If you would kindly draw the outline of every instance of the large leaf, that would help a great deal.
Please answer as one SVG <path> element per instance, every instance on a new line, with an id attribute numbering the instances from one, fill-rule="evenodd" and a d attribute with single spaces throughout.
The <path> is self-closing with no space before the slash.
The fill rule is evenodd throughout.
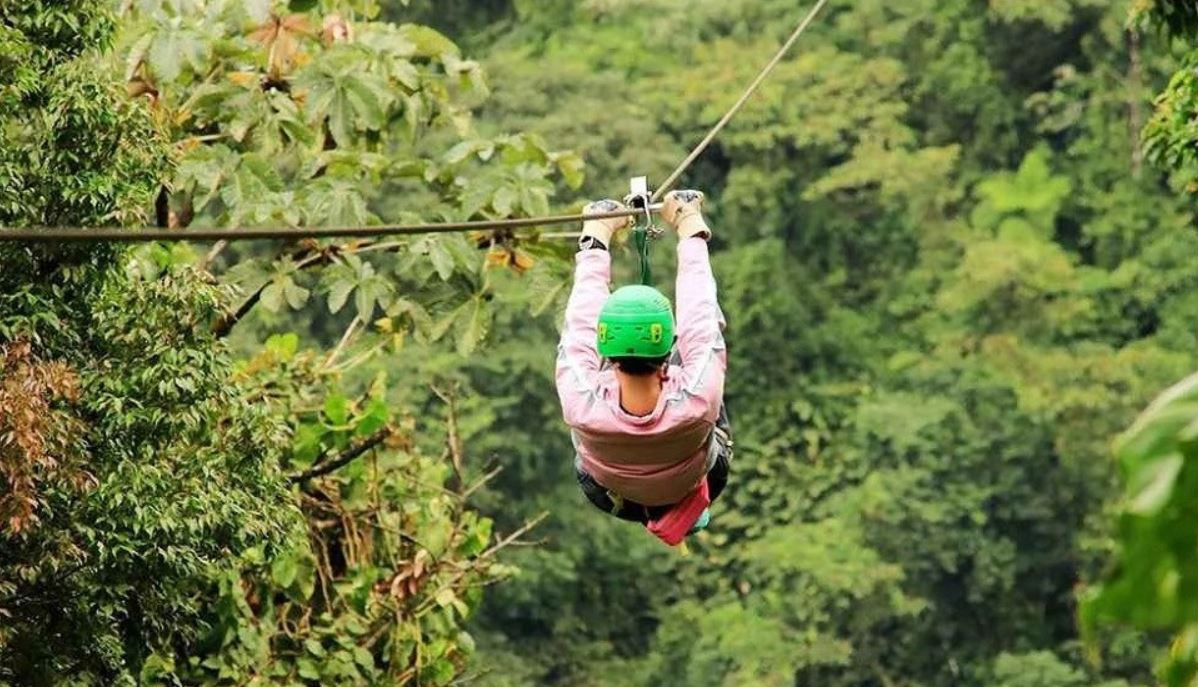
<path id="1" fill-rule="evenodd" d="M 309 186 L 302 195 L 304 199 L 304 207 L 310 224 L 321 226 L 363 226 L 371 223 L 372 217 L 369 211 L 360 184 L 325 178 L 317 181 Z"/>
<path id="2" fill-rule="evenodd" d="M 401 35 L 408 41 L 413 48 L 415 57 L 438 58 L 447 54 L 456 55 L 458 51 L 457 47 L 454 43 L 439 32 L 426 26 L 407 24 L 400 28 Z"/>
<path id="3" fill-rule="evenodd" d="M 313 122 L 326 121 L 330 132 L 338 146 L 344 148 L 353 147 L 359 131 L 372 131 L 380 129 L 384 124 L 393 99 L 385 81 L 378 75 L 363 71 L 358 61 L 362 54 L 349 46 L 340 46 L 329 51 L 318 61 L 311 63 L 301 74 L 299 85 L 308 91 L 308 119 Z"/>
<path id="4" fill-rule="evenodd" d="M 465 356 L 474 352 L 486 336 L 489 329 L 491 318 L 491 311 L 486 300 L 481 297 L 474 297 L 463 309 L 457 344 L 458 353 Z"/>
<path id="5" fill-rule="evenodd" d="M 153 73 L 160 82 L 172 82 L 179 78 L 186 67 L 198 73 L 202 71 L 208 60 L 209 44 L 195 29 L 185 25 L 181 19 L 176 18 L 159 27 L 147 52 L 148 62 Z"/>

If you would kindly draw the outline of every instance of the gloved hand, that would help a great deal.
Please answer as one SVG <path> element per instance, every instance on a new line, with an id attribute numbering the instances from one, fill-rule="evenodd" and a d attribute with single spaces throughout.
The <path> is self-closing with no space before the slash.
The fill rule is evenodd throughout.
<path id="1" fill-rule="evenodd" d="M 584 238 L 591 237 L 601 242 L 606 247 L 610 247 L 612 238 L 615 233 L 631 225 L 632 216 L 589 220 L 583 222 L 582 234 Z M 609 212 L 623 211 L 629 209 L 624 205 L 614 200 L 606 199 L 587 204 L 583 210 L 583 214 L 599 214 Z"/>
<path id="2" fill-rule="evenodd" d="M 701 210 L 704 199 L 704 194 L 700 192 L 691 190 L 682 190 L 669 192 L 665 197 L 661 215 L 664 220 L 678 232 L 680 239 L 698 236 L 705 239 L 710 239 L 711 231 L 702 217 Z"/>

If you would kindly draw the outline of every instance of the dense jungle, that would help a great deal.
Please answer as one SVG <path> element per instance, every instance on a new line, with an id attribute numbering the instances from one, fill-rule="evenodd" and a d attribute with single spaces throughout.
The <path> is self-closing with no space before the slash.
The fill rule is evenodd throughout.
<path id="1" fill-rule="evenodd" d="M 777 71 L 680 181 L 703 192 L 730 358 L 725 393 L 737 441 L 728 490 L 712 507 L 713 523 L 678 551 L 591 507 L 580 494 L 553 378 L 561 315 L 571 284 L 575 227 L 368 238 L 66 243 L 0 240 L 0 685 L 246 685 L 842 687 L 1110 687 L 1198 685 L 1198 377 L 1198 35 L 1198 4 L 1192 0 L 831 0 Z M 727 110 L 814 3 L 768 0 L 0 0 L 0 228 L 155 227 L 173 230 L 384 225 L 539 217 L 625 194 L 634 175 L 659 183 Z M 651 247 L 658 286 L 672 290 L 673 237 Z M 613 246 L 617 282 L 635 280 L 635 251 Z"/>

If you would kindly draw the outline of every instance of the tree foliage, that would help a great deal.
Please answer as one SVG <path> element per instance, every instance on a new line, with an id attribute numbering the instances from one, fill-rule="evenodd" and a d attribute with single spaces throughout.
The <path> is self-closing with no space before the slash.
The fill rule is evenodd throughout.
<path id="1" fill-rule="evenodd" d="M 0 516 L 0 684 L 388 684 L 995 685 L 1150 685 L 1162 630 L 1178 632 L 1159 675 L 1172 685 L 1193 679 L 1189 381 L 1153 404 L 1109 455 L 1110 442 L 1158 390 L 1194 369 L 1197 271 L 1191 203 L 1190 58 L 1145 27 L 1168 25 L 1179 44 L 1188 30 L 1186 3 L 838 0 L 682 182 L 706 190 L 732 362 L 727 392 L 738 441 L 732 483 L 688 558 L 671 555 L 635 528 L 599 516 L 579 495 L 551 376 L 555 315 L 569 286 L 569 247 L 512 234 L 212 246 L 0 248 Z M 364 224 L 532 216 L 588 198 L 619 196 L 629 175 L 661 179 L 734 99 L 803 13 L 785 0 L 470 2 L 135 0 L 118 8 L 93 2 L 4 4 L 0 16 L 0 225 L 154 223 L 165 227 Z M 514 546 L 537 522 L 541 546 Z M 616 246 L 618 281 L 633 275 Z"/>
<path id="2" fill-rule="evenodd" d="M 203 258 L 189 246 L 4 248 L 0 326 L 3 361 L 3 532 L 0 541 L 0 684 L 186 684 L 254 681 L 275 684 L 445 684 L 463 672 L 474 643 L 460 625 L 478 602 L 479 588 L 512 573 L 494 558 L 528 527 L 493 541 L 491 520 L 476 515 L 465 502 L 487 482 L 481 466 L 464 466 L 453 396 L 406 405 L 380 373 L 405 355 L 407 337 L 428 342 L 455 332 L 460 350 L 471 351 L 485 337 L 496 265 L 528 271 L 534 261 L 495 239 L 480 237 L 486 255 L 465 239 L 301 247 L 274 253 L 238 253 L 225 281 L 212 274 L 219 251 Z M 127 4 L 118 18 L 106 3 L 4 5 L 4 105 L 6 225 L 143 223 L 185 224 L 378 222 L 429 213 L 495 216 L 535 212 L 548 202 L 551 168 L 577 179 L 577 163 L 520 134 L 482 141 L 468 129 L 470 102 L 484 93 L 481 72 L 444 37 L 422 26 L 356 23 L 355 13 L 378 11 L 365 5 L 230 3 L 209 6 L 148 2 Z M 302 308 L 317 284 L 327 296 L 326 316 L 355 304 L 334 347 L 304 351 L 296 335 L 225 337 L 258 306 Z M 380 201 L 379 183 L 410 192 L 411 204 L 398 209 Z M 447 155 L 423 152 L 437 137 L 465 140 Z M 414 417 L 448 405 L 439 420 L 417 427 Z M 105 49 L 115 43 L 123 56 L 119 67 Z"/>
<path id="3" fill-rule="evenodd" d="M 1185 200 L 1169 191 L 1170 172 L 1145 165 L 1137 142 L 1151 90 L 1178 66 L 1162 43 L 1126 32 L 1127 5 L 1106 3 L 837 3 L 682 183 L 709 192 L 719 280 L 732 358 L 727 394 L 738 438 L 733 483 L 690 559 L 657 557 L 627 529 L 589 513 L 570 490 L 569 442 L 518 451 L 521 472 L 497 484 L 512 496 L 553 491 L 528 505 L 567 504 L 548 552 L 521 557 L 527 574 L 495 590 L 479 621 L 485 660 L 544 684 L 1103 684 L 1149 682 L 1152 639 L 1131 630 L 1102 630 L 1087 655 L 1075 623 L 1078 586 L 1098 576 L 1113 542 L 1106 514 L 1118 491 L 1108 443 L 1152 394 L 1193 367 L 1194 269 L 1178 256 L 1191 244 L 1193 219 Z M 633 172 L 660 179 L 727 106 L 803 13 L 784 2 L 608 3 L 587 3 L 496 33 L 480 30 L 496 88 L 483 125 L 516 121 L 550 139 L 575 140 L 591 165 L 584 191 L 600 197 Z M 494 419 L 476 441 L 520 448 L 558 427 L 548 382 L 502 381 L 499 374 L 536 369 L 532 356 L 500 346 L 493 362 L 475 364 L 470 376 Z M 576 561 L 584 561 L 604 600 L 574 589 Z M 501 337 L 522 339 L 523 322 Z"/>

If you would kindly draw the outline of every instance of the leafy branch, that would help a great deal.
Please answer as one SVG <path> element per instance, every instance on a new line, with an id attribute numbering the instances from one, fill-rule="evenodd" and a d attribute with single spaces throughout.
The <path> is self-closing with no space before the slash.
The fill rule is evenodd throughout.
<path id="1" fill-rule="evenodd" d="M 289 478 L 292 483 L 300 483 L 329 474 L 347 465 L 381 444 L 394 434 L 395 430 L 391 427 L 385 427 L 356 443 L 340 455 L 330 459 L 317 461 L 312 467 Z"/>

